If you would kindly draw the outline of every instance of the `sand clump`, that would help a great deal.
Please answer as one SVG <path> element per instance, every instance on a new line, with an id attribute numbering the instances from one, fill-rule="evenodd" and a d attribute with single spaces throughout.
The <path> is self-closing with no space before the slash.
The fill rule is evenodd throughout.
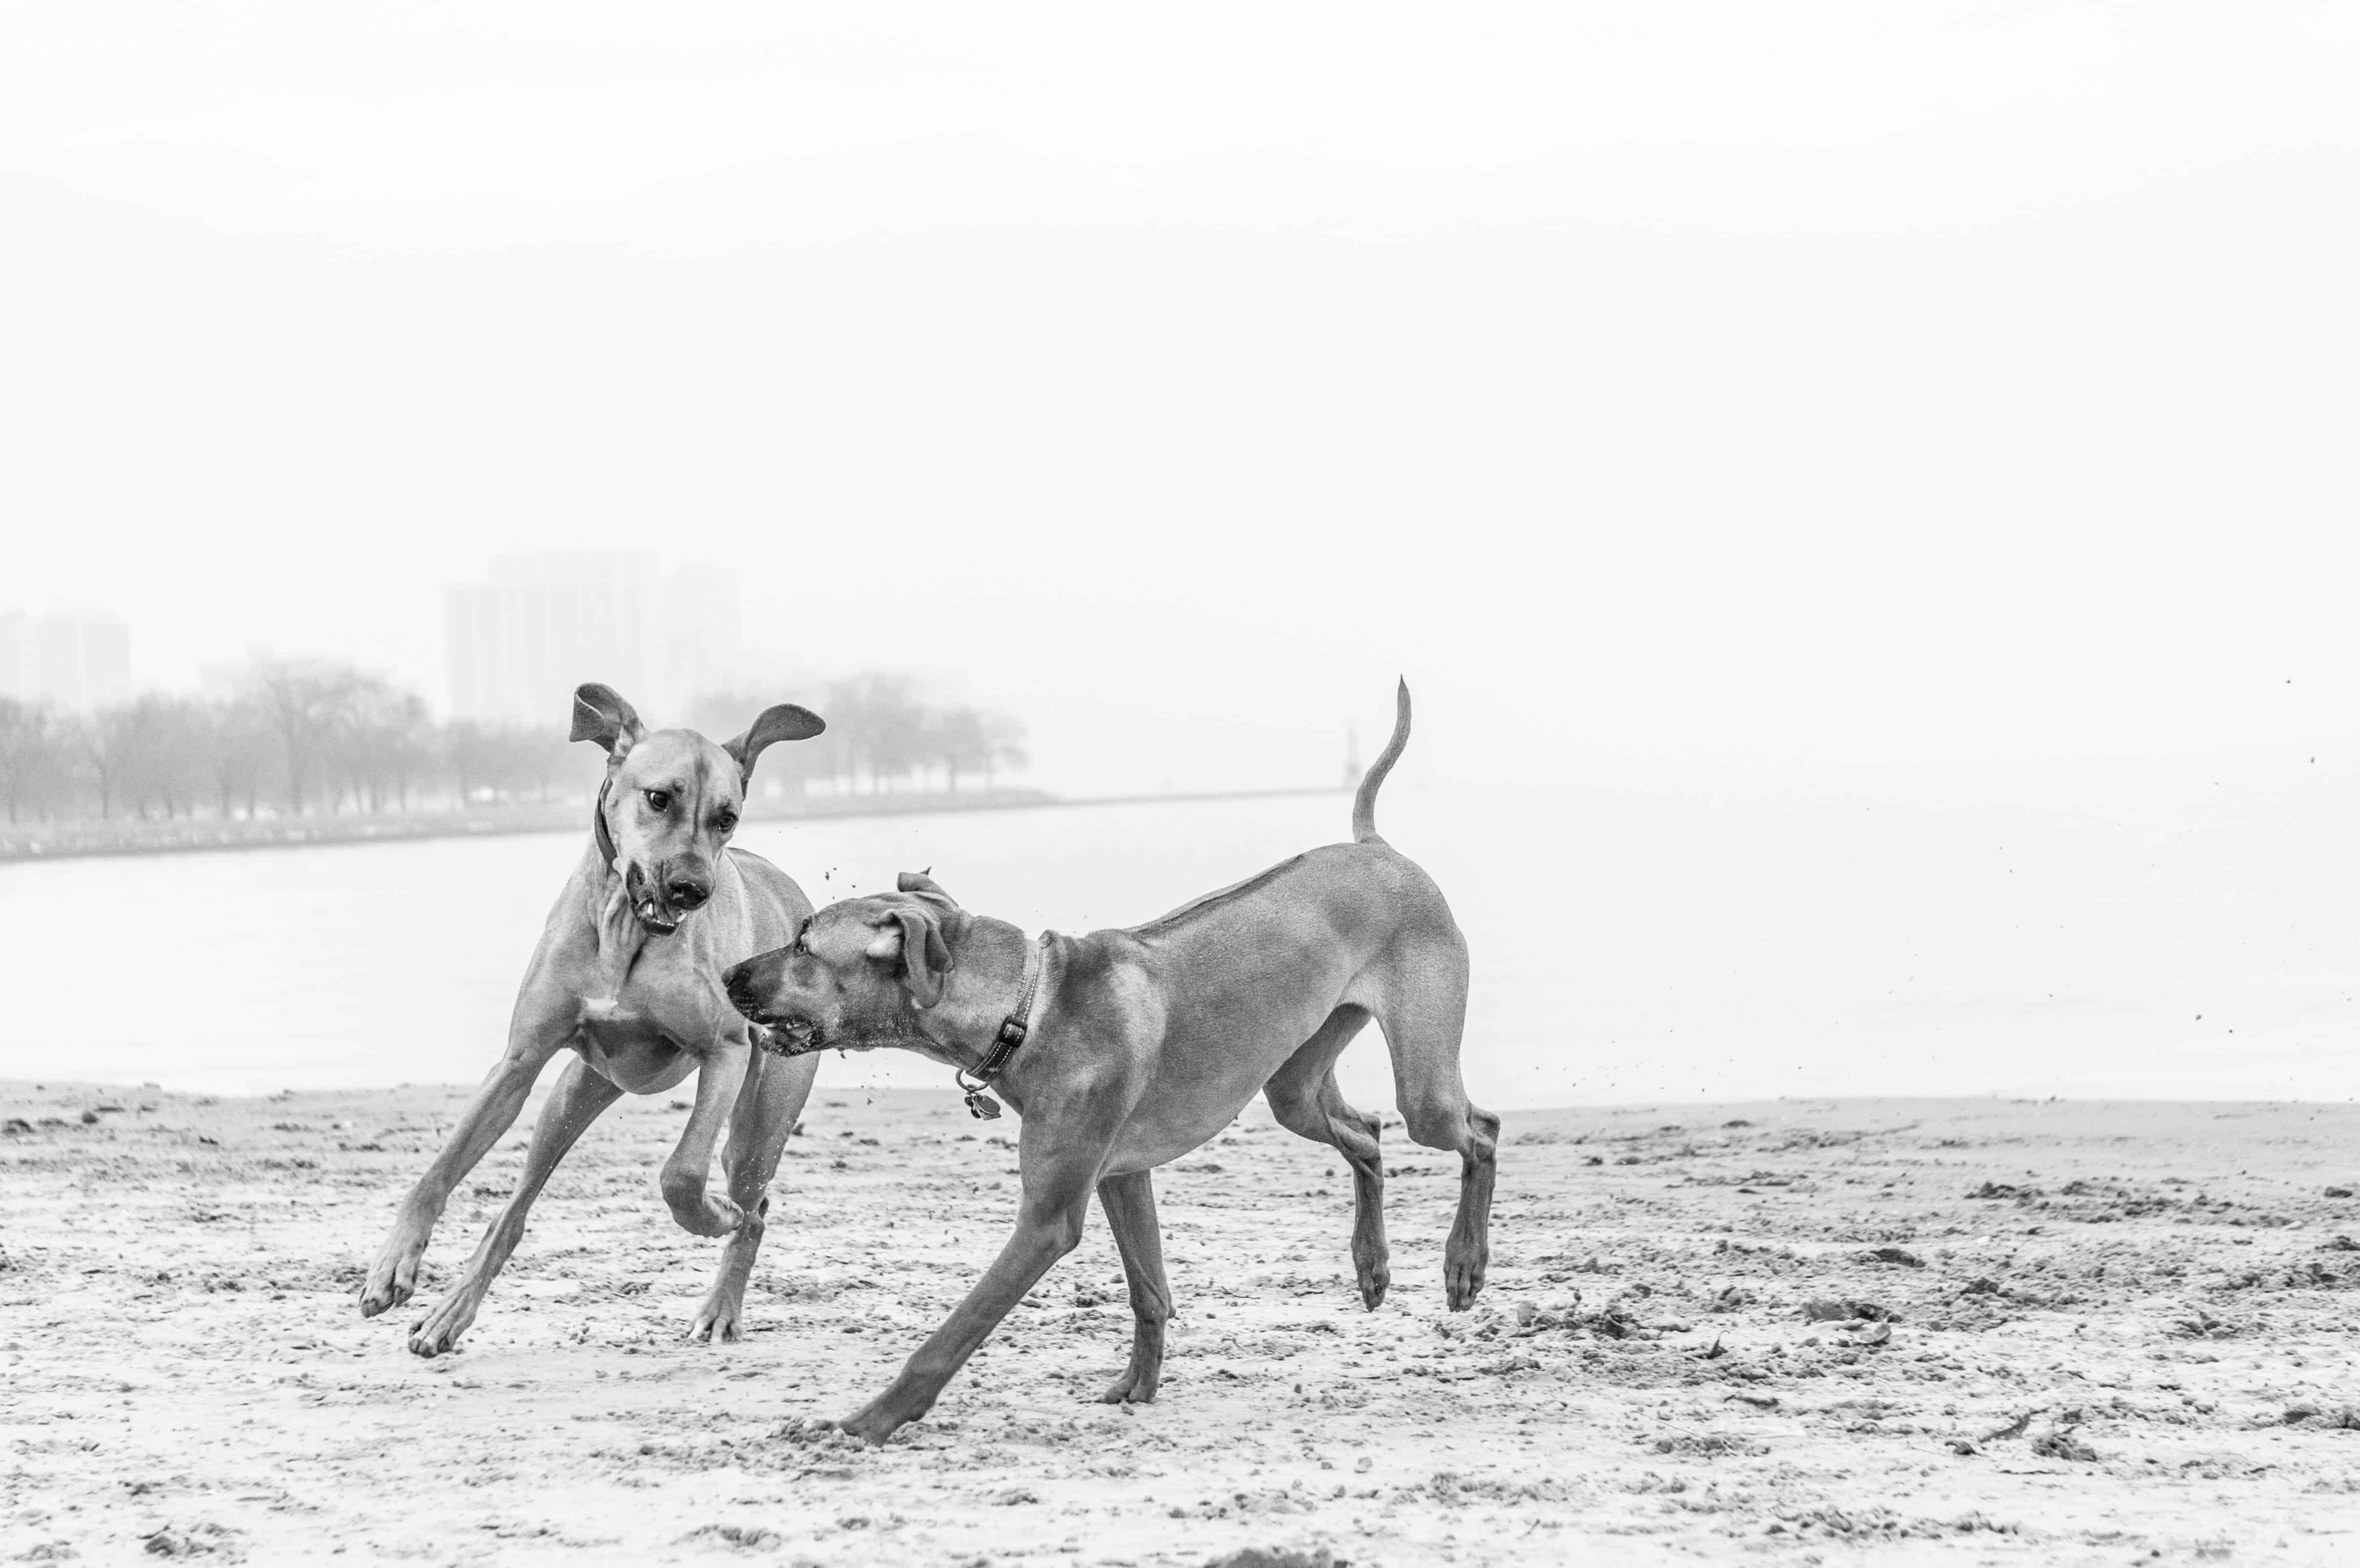
<path id="1" fill-rule="evenodd" d="M 1128 1299 L 1102 1224 L 1015 1313 L 926 1420 L 874 1451 L 825 1426 L 886 1381 L 1001 1245 L 1017 1197 L 1012 1129 L 970 1122 L 952 1094 L 833 1092 L 825 1073 L 781 1169 L 743 1345 L 684 1343 L 716 1248 L 672 1227 L 653 1184 L 683 1113 L 667 1099 L 626 1101 L 568 1158 L 461 1354 L 424 1363 L 401 1345 L 417 1307 L 363 1322 L 351 1296 L 401 1193 L 446 1130 L 464 1095 L 444 1088 L 226 1099 L 58 1083 L 0 1087 L 0 1554 L 27 1561 L 343 1560 L 1198 1564 L 1833 1560 L 1831 1551 L 1874 1545 L 1884 1562 L 2347 1561 L 2360 1508 L 2360 1205 L 2350 1200 L 2360 1113 L 2349 1107 L 1852 1101 L 1510 1114 L 1501 1152 L 1490 1283 L 1475 1312 L 1444 1312 L 1438 1258 L 1457 1189 L 1455 1162 L 1385 1133 L 1393 1293 L 1376 1313 L 1360 1311 L 1347 1252 L 1351 1187 L 1332 1152 L 1273 1127 L 1262 1109 L 1157 1181 L 1178 1312 L 1162 1399 L 1142 1410 L 1094 1402 L 1128 1352 Z M 427 1290 L 443 1285 L 515 1179 L 522 1127 L 456 1192 L 428 1261 Z"/>

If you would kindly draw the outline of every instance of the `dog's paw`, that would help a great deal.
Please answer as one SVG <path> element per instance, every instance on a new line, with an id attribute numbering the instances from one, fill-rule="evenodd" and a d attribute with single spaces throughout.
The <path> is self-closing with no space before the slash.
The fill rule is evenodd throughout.
<path id="1" fill-rule="evenodd" d="M 1445 1274 L 1448 1305 L 1451 1312 L 1463 1312 L 1470 1308 L 1480 1293 L 1485 1280 L 1485 1266 L 1481 1259 L 1452 1259 L 1446 1262 Z"/>
<path id="2" fill-rule="evenodd" d="M 917 1418 L 913 1415 L 904 1415 L 884 1410 L 880 1402 L 874 1402 L 850 1416 L 833 1423 L 838 1430 L 872 1446 L 881 1446 L 906 1422 Z"/>
<path id="3" fill-rule="evenodd" d="M 742 1303 L 736 1299 L 723 1300 L 717 1292 L 702 1304 L 687 1332 L 687 1338 L 693 1342 L 711 1344 L 736 1343 L 743 1339 Z"/>
<path id="4" fill-rule="evenodd" d="M 1382 1247 L 1364 1250 L 1356 1247 L 1354 1258 L 1360 1293 L 1366 1310 L 1373 1312 L 1382 1304 L 1389 1290 L 1390 1279 L 1388 1257 Z"/>
<path id="5" fill-rule="evenodd" d="M 709 1237 L 721 1237 L 735 1234 L 745 1223 L 745 1214 L 738 1204 L 726 1195 L 706 1192 L 698 1201 L 674 1205 L 672 1211 L 677 1224 L 693 1234 Z"/>
<path id="6" fill-rule="evenodd" d="M 364 1318 L 373 1317 L 409 1301 L 413 1295 L 426 1242 L 423 1238 L 389 1240 L 371 1267 L 358 1292 L 359 1312 Z"/>
<path id="7" fill-rule="evenodd" d="M 814 1447 L 850 1446 L 852 1441 L 836 1421 L 813 1416 L 788 1416 L 771 1435 L 780 1440 Z"/>
<path id="8" fill-rule="evenodd" d="M 458 1291 L 442 1301 L 425 1318 L 413 1325 L 407 1345 L 412 1354 L 427 1359 L 459 1349 L 460 1339 L 473 1323 L 475 1304 Z"/>
<path id="9" fill-rule="evenodd" d="M 1152 1373 L 1143 1377 L 1131 1371 L 1125 1371 L 1098 1398 L 1098 1402 L 1117 1405 L 1129 1404 L 1137 1405 L 1153 1402 L 1158 1389 L 1158 1377 Z"/>

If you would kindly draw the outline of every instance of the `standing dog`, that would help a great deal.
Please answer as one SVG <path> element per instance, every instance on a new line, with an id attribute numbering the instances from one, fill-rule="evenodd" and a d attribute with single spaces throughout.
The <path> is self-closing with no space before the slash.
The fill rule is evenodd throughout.
<path id="1" fill-rule="evenodd" d="M 728 846 L 758 757 L 770 745 L 819 735 L 825 722 L 798 705 L 774 705 L 725 746 L 686 730 L 646 731 L 629 702 L 595 682 L 576 690 L 571 739 L 597 741 L 609 755 L 588 845 L 549 918 L 515 1004 L 506 1053 L 479 1087 L 445 1145 L 406 1198 L 359 1294 L 362 1315 L 374 1316 L 411 1297 L 421 1256 L 451 1192 L 514 1122 L 544 1063 L 564 1049 L 575 1051 L 538 1119 L 517 1191 L 483 1238 L 458 1281 L 410 1332 L 409 1349 L 426 1357 L 454 1349 L 523 1231 L 529 1208 L 560 1160 L 592 1121 L 624 1093 L 658 1094 L 699 1073 L 693 1111 L 660 1182 L 677 1223 L 699 1236 L 729 1236 L 714 1285 L 692 1323 L 692 1338 L 738 1339 L 743 1292 L 763 1233 L 768 1185 L 811 1085 L 815 1065 L 752 1051 L 752 1031 L 725 997 L 720 978 L 728 965 L 788 939 L 812 911 L 808 898 L 791 878 L 759 856 Z M 727 1127 L 727 1196 L 705 1190 L 716 1143 Z"/>
<path id="2" fill-rule="evenodd" d="M 876 1443 L 925 1411 L 1000 1321 L 1078 1240 L 1095 1189 L 1125 1265 L 1136 1324 L 1129 1367 L 1102 1396 L 1107 1402 L 1147 1402 L 1156 1392 L 1170 1309 L 1150 1173 L 1223 1130 L 1258 1090 L 1282 1126 L 1338 1149 L 1354 1171 L 1357 1215 L 1351 1247 L 1364 1303 L 1373 1310 L 1388 1286 L 1377 1119 L 1344 1101 L 1332 1073 L 1335 1060 L 1371 1016 L 1382 1026 L 1410 1137 L 1462 1157 L 1461 1195 L 1443 1262 L 1449 1307 L 1467 1309 L 1484 1281 L 1498 1117 L 1470 1104 L 1460 1078 L 1459 1051 L 1469 973 L 1466 945 L 1436 884 L 1375 833 L 1373 801 L 1408 737 L 1410 707 L 1402 686 L 1394 735 L 1361 784 L 1353 811 L 1354 843 L 1316 849 L 1139 928 L 1029 941 L 1015 925 L 967 913 L 927 877 L 903 873 L 898 893 L 838 902 L 803 923 L 792 944 L 738 964 L 726 978 L 730 997 L 748 1018 L 775 1030 L 766 1048 L 794 1055 L 827 1049 L 902 1046 L 955 1067 L 978 1115 L 998 1114 L 980 1090 L 993 1084 L 1024 1115 L 1019 1146 L 1022 1192 L 1016 1232 L 984 1277 L 880 1395 L 841 1425 Z"/>

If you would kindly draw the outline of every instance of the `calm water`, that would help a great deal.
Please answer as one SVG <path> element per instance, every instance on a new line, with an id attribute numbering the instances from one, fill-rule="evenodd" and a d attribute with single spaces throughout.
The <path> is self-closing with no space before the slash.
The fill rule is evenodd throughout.
<path id="1" fill-rule="evenodd" d="M 1502 1108 L 1600 1099 L 1681 1101 L 1768 1094 L 1967 1094 L 2348 1098 L 2360 1092 L 2360 925 L 2346 892 L 2360 873 L 2339 813 L 2314 824 L 2298 813 L 2145 831 L 2027 812 L 1657 800 L 1579 790 L 1425 789 L 1397 779 L 1380 813 L 1389 838 L 1437 875 L 1468 931 L 1476 964 L 1466 1073 L 1478 1100 Z M 516 980 L 582 840 L 572 834 L 0 866 L 0 1077 L 102 1079 L 218 1092 L 477 1079 L 500 1049 Z M 1345 836 L 1348 803 L 1339 796 L 855 820 L 748 828 L 741 841 L 790 869 L 819 902 L 889 886 L 897 869 L 927 867 L 967 906 L 1040 930 L 1134 923 L 1302 848 Z M 822 1085 L 947 1082 L 915 1058 L 829 1059 Z M 1345 1058 L 1347 1094 L 1366 1105 L 1391 1103 L 1384 1055 L 1372 1029 Z"/>

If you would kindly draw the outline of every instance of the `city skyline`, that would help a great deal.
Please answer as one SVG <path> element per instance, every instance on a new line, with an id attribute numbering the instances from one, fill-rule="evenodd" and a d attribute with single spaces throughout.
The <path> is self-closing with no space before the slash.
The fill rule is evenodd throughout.
<path id="1" fill-rule="evenodd" d="M 742 602 L 738 584 L 726 569 L 694 559 L 666 564 L 660 551 L 622 550 L 512 551 L 487 557 L 477 579 L 444 585 L 441 607 L 442 662 L 438 680 L 376 668 L 351 648 L 280 648 L 268 641 L 248 642 L 237 655 L 175 659 L 176 677 L 162 674 L 151 651 L 142 659 L 133 620 L 102 609 L 0 606 L 0 695 L 80 713 L 155 692 L 230 702 L 253 691 L 262 671 L 274 663 L 347 665 L 416 689 L 442 719 L 534 724 L 563 712 L 574 686 L 595 678 L 630 691 L 651 713 L 681 713 L 700 695 L 731 691 L 747 681 Z"/>
<path id="2" fill-rule="evenodd" d="M 452 584 L 443 590 L 444 714 L 453 719 L 530 724 L 563 711 L 585 671 L 628 693 L 651 715 L 682 713 L 702 694 L 732 690 L 743 681 L 742 607 L 738 583 L 722 569 L 690 560 L 665 570 L 656 550 L 574 550 L 494 556 L 481 580 Z"/>
<path id="3" fill-rule="evenodd" d="M 0 695 L 27 702 L 49 703 L 69 712 L 82 713 L 126 700 L 134 693 L 128 624 L 121 617 L 88 610 L 29 611 L 0 608 Z"/>

